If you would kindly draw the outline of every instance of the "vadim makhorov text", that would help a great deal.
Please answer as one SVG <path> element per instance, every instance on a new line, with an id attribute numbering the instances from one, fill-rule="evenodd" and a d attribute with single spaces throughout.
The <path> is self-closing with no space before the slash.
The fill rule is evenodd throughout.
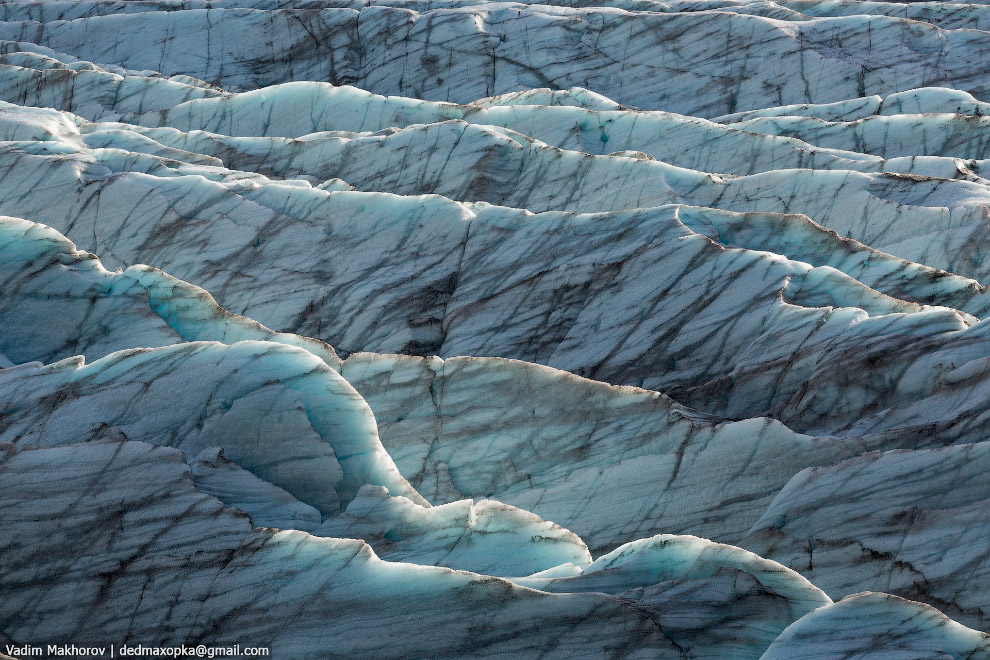
<path id="1" fill-rule="evenodd" d="M 35 657 L 96 658 L 158 657 L 179 658 L 233 658 L 266 657 L 270 655 L 268 647 L 217 646 L 198 645 L 194 646 L 159 647 L 153 646 L 135 645 L 79 646 L 72 644 L 49 644 L 44 646 L 34 645 L 5 645 L 5 653 L 16 658 Z"/>

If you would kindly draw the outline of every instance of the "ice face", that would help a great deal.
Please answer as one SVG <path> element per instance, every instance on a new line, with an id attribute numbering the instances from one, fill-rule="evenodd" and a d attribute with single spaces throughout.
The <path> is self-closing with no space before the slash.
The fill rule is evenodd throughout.
<path id="1" fill-rule="evenodd" d="M 6 568 L 0 581 L 7 596 L 0 605 L 5 633 L 12 639 L 44 638 L 75 643 L 130 637 L 169 647 L 205 637 L 222 646 L 250 643 L 269 646 L 273 657 L 330 657 L 322 640 L 360 658 L 384 646 L 383 657 L 399 658 L 437 653 L 458 657 L 481 642 L 483 648 L 524 657 L 540 655 L 542 645 L 553 644 L 555 657 L 600 657 L 600 635 L 606 631 L 617 658 L 680 658 L 680 654 L 649 617 L 617 599 L 599 594 L 550 594 L 516 586 L 499 578 L 439 568 L 381 561 L 362 540 L 316 538 L 304 532 L 254 528 L 246 515 L 197 490 L 179 450 L 120 440 L 6 452 L 0 468 L 0 488 L 8 505 L 0 515 L 6 530 L 1 538 Z M 387 642 L 379 635 L 362 634 L 346 641 L 355 630 L 378 630 L 383 623 Z M 40 587 L 30 587 L 17 577 L 29 572 Z M 36 599 L 38 588 L 46 590 L 42 602 Z M 61 475 L 55 489 L 51 475 Z"/>
<path id="2" fill-rule="evenodd" d="M 800 436 L 769 420 L 752 420 L 724 426 L 706 424 L 659 393 L 605 385 L 546 367 L 500 359 L 470 358 L 447 359 L 357 354 L 342 362 L 328 345 L 274 331 L 223 310 L 202 290 L 147 267 L 130 267 L 121 273 L 108 273 L 93 256 L 81 253 L 52 229 L 10 217 L 0 223 L 13 246 L 2 252 L 11 276 L 7 280 L 3 323 L 6 351 L 20 361 L 57 359 L 80 352 L 99 359 L 107 353 L 147 346 L 152 336 L 163 346 L 200 340 L 230 343 L 246 340 L 263 340 L 307 349 L 349 381 L 372 406 L 383 439 L 404 474 L 434 503 L 488 495 L 549 513 L 577 529 L 598 550 L 670 528 L 736 542 L 756 519 L 771 496 L 760 456 L 788 457 L 793 467 L 773 477 L 780 487 L 791 473 L 809 465 L 827 464 L 849 454 L 849 448 Z M 747 466 L 719 480 L 710 478 L 730 453 L 749 458 Z M 33 318 L 62 309 L 56 318 L 101 318 L 93 329 L 73 323 L 36 323 Z M 214 452 L 195 464 L 213 470 L 227 467 L 213 449 L 199 445 L 188 452 Z M 115 420 L 104 415 L 94 428 L 117 427 Z M 720 455 L 708 457 L 703 450 L 713 443 L 721 447 Z M 491 456 L 491 465 L 478 465 L 475 456 L 480 452 Z M 627 484 L 620 492 L 607 486 L 613 479 Z M 573 496 L 575 487 L 587 493 L 578 501 Z M 721 493 L 732 487 L 733 497 Z"/>
<path id="3" fill-rule="evenodd" d="M 192 342 L 156 349 L 131 349 L 117 352 L 88 364 L 74 357 L 43 367 L 29 364 L 4 371 L 4 436 L 19 443 L 52 446 L 116 436 L 174 446 L 195 456 L 207 448 L 221 444 L 229 458 L 327 514 L 333 514 L 348 503 L 364 483 L 381 483 L 400 494 L 412 492 L 397 473 L 377 440 L 373 415 L 359 395 L 336 373 L 306 351 L 267 342 L 242 342 L 229 347 L 217 344 Z M 285 410 L 258 410 L 259 401 L 280 401 Z M 281 459 L 267 455 L 272 434 L 283 438 L 276 443 Z M 78 427 L 66 426 L 61 420 L 78 417 Z"/>
<path id="4" fill-rule="evenodd" d="M 385 552 L 407 561 L 481 570 L 490 574 L 523 575 L 564 563 L 586 564 L 592 561 L 579 537 L 526 512 L 495 502 L 457 502 L 433 509 L 399 474 L 377 438 L 373 415 L 361 397 L 337 373 L 307 351 L 271 342 L 247 342 L 227 346 L 214 343 L 190 342 L 164 348 L 119 350 L 86 366 L 71 358 L 45 367 L 25 365 L 0 371 L 4 414 L 0 442 L 47 447 L 103 440 L 124 439 L 174 447 L 192 458 L 193 479 L 205 491 L 286 528 L 294 528 L 297 517 L 316 535 L 379 539 L 386 543 Z M 289 513 L 267 508 L 274 505 L 287 505 Z M 76 427 L 63 423 L 76 418 Z"/>
<path id="5" fill-rule="evenodd" d="M 742 544 L 806 570 L 830 587 L 840 575 L 863 575 L 841 558 L 832 569 L 804 565 L 805 543 L 799 541 L 795 560 L 786 546 L 745 530 L 775 516 L 769 499 L 790 475 L 809 465 L 827 465 L 865 449 L 861 439 L 847 443 L 803 437 L 768 419 L 717 425 L 655 393 L 606 385 L 527 363 L 485 358 L 431 359 L 358 353 L 341 362 L 328 346 L 270 330 L 224 311 L 205 292 L 152 269 L 133 267 L 114 275 L 49 228 L 10 218 L 2 225 L 21 250 L 7 253 L 7 267 L 13 272 L 20 258 L 19 276 L 4 301 L 16 311 L 31 301 L 37 313 L 68 300 L 93 305 L 93 281 L 124 280 L 128 285 L 100 288 L 101 315 L 117 322 L 92 332 L 104 342 L 92 350 L 125 349 L 144 341 L 149 329 L 164 329 L 166 341 L 180 347 L 211 346 L 184 342 L 203 338 L 231 342 L 250 337 L 268 341 L 236 344 L 237 350 L 286 344 L 322 352 L 324 365 L 335 367 L 371 404 L 387 447 L 405 474 L 435 502 L 452 502 L 429 510 L 380 487 L 365 486 L 341 514 L 322 520 L 318 496 L 292 497 L 306 477 L 279 468 L 282 482 L 255 468 L 261 459 L 244 458 L 236 445 L 208 446 L 238 438 L 255 425 L 266 429 L 264 437 L 301 436 L 282 413 L 277 427 L 269 427 L 248 408 L 244 420 L 232 417 L 236 405 L 194 445 L 176 433 L 177 419 L 158 415 L 160 428 L 172 428 L 173 443 L 188 454 L 196 487 L 246 511 L 257 522 L 324 535 L 366 538 L 385 558 L 469 568 L 495 574 L 517 575 L 558 564 L 581 566 L 591 561 L 582 543 L 570 533 L 506 505 L 456 502 L 461 497 L 495 496 L 578 530 L 594 548 L 605 549 L 664 530 L 699 533 Z M 147 426 L 144 405 L 180 410 L 184 420 L 199 395 L 191 388 L 169 384 L 176 377 L 206 383 L 189 356 L 173 372 L 156 377 L 166 393 L 181 392 L 193 399 L 181 403 L 133 399 L 124 418 L 114 412 L 133 375 L 121 383 L 100 379 L 101 390 L 89 394 L 72 385 L 73 396 L 83 396 L 93 438 L 150 440 L 162 434 L 158 426 Z M 78 414 L 74 398 L 53 409 L 30 402 L 52 399 L 49 388 L 26 392 L 21 379 L 36 384 L 44 370 L 21 368 L 8 371 L 7 432 L 32 443 L 33 436 L 20 430 L 35 425 L 38 418 Z M 60 326 L 50 324 L 21 345 L 64 348 Z M 836 528 L 862 543 L 881 530 L 878 518 L 862 529 L 852 520 Z M 947 478 L 959 479 L 958 470 L 944 460 L 933 461 L 921 451 L 918 465 L 940 464 Z M 941 570 L 935 556 L 914 559 L 915 570 Z M 87 368 L 102 372 L 104 363 L 134 358 L 126 349 Z M 524 538 L 543 538 L 527 560 Z M 746 466 L 722 473 L 735 454 Z M 491 468 L 477 463 L 479 453 L 489 457 Z M 42 436 L 58 443 L 58 434 L 45 430 Z M 497 561 L 512 547 L 511 563 Z M 963 597 L 971 612 L 974 593 Z M 39 285 L 49 292 L 39 304 Z M 944 535 L 950 519 L 935 528 Z M 872 446 L 890 447 L 890 437 Z M 132 375 L 135 367 L 113 368 Z M 149 365 L 161 362 L 151 351 Z M 933 481 L 933 494 L 944 490 Z"/>
<path id="6" fill-rule="evenodd" d="M 796 613 L 809 613 L 832 603 L 830 599 L 798 574 L 780 570 L 780 566 L 738 548 L 713 543 L 696 537 L 663 535 L 631 543 L 601 557 L 579 575 L 536 576 L 516 582 L 552 592 L 621 594 L 657 621 L 663 629 L 691 658 L 749 658 L 753 651 L 776 639 Z M 758 623 L 749 617 L 758 610 Z M 649 588 L 639 587 L 645 583 L 653 583 Z"/>
<path id="7" fill-rule="evenodd" d="M 936 449 L 871 453 L 830 467 L 809 469 L 792 477 L 747 536 L 742 545 L 792 566 L 800 565 L 815 584 L 834 594 L 849 594 L 856 588 L 894 591 L 921 600 L 941 600 L 943 609 L 987 622 L 990 602 L 984 590 L 956 586 L 982 583 L 988 550 L 986 537 L 980 530 L 985 523 L 990 487 L 984 473 L 990 445 L 983 442 Z M 850 554 L 860 555 L 855 578 L 844 568 Z M 872 506 L 868 523 L 861 518 L 861 508 L 854 503 L 869 499 Z"/>
<path id="8" fill-rule="evenodd" d="M 128 2 L 0 2 L 0 546 L 0 639 L 14 643 L 262 644 L 277 658 L 931 658 L 987 659 L 990 621 L 985 419 L 990 378 L 987 143 L 990 92 L 982 63 L 990 10 L 979 4 L 728 0 L 562 0 L 558 2 L 175 0 Z"/>
<path id="9" fill-rule="evenodd" d="M 763 656 L 763 660 L 788 658 L 809 653 L 813 657 L 825 660 L 833 658 L 986 658 L 990 653 L 990 641 L 986 635 L 961 626 L 933 608 L 889 595 L 866 592 L 854 595 L 816 611 L 787 629 L 772 643 Z"/>
<path id="10" fill-rule="evenodd" d="M 226 87 L 253 88 L 293 80 L 316 80 L 354 84 L 380 94 L 403 94 L 431 100 L 461 102 L 533 87 L 585 87 L 625 105 L 711 116 L 778 105 L 834 102 L 866 95 L 885 95 L 941 82 L 977 95 L 985 91 L 972 52 L 982 46 L 981 37 L 968 30 L 985 12 L 978 6 L 945 27 L 898 17 L 878 2 L 871 15 L 813 17 L 785 12 L 788 21 L 739 10 L 678 12 L 661 3 L 632 8 L 563 7 L 486 2 L 469 7 L 449 7 L 448 3 L 398 3 L 372 6 L 359 2 L 317 6 L 305 13 L 264 3 L 246 10 L 226 6 L 180 5 L 150 15 L 93 10 L 81 20 L 59 20 L 81 10 L 60 4 L 45 12 L 11 12 L 0 33 L 3 40 L 34 43 L 90 61 L 111 63 L 130 69 L 192 76 Z M 255 38 L 216 40 L 216 25 Z M 293 56 L 273 56 L 272 43 Z M 730 36 L 748 34 L 745 43 L 737 44 Z"/>

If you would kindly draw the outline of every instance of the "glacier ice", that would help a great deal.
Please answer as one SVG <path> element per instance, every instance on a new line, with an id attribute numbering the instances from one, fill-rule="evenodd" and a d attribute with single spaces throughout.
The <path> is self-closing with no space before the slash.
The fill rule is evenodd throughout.
<path id="1" fill-rule="evenodd" d="M 940 604 L 940 608 L 954 617 L 985 628 L 990 620 L 990 600 L 981 585 L 985 582 L 987 537 L 983 532 L 990 493 L 986 472 L 990 442 L 941 448 L 871 453 L 824 468 L 811 468 L 796 475 L 780 491 L 741 544 L 793 567 L 802 563 L 805 574 L 819 586 L 834 594 L 848 594 L 858 588 L 891 592 Z M 867 520 L 854 502 L 869 498 L 872 513 Z M 852 578 L 846 571 L 855 556 L 856 578 Z"/>
<path id="2" fill-rule="evenodd" d="M 378 441 L 373 415 L 361 397 L 335 372 L 308 352 L 269 342 L 242 342 L 229 346 L 194 342 L 154 349 L 127 349 L 84 365 L 82 358 L 68 358 L 45 366 L 29 363 L 2 371 L 4 414 L 2 436 L 17 444 L 51 446 L 116 436 L 176 447 L 195 456 L 221 442 L 227 457 L 329 515 L 337 512 L 355 497 L 361 485 L 372 483 L 385 486 L 398 495 L 416 495 L 400 476 Z M 279 451 L 272 456 L 268 438 L 279 437 Z M 76 425 L 62 421 L 75 418 Z"/>
<path id="3" fill-rule="evenodd" d="M 264 269 L 262 243 L 248 256 L 257 266 L 237 269 L 257 276 L 249 280 L 214 271 L 208 282 L 231 282 L 244 304 L 215 286 L 222 302 L 265 322 L 328 340 L 348 350 L 371 348 L 460 355 L 500 355 L 540 362 L 600 379 L 645 386 L 683 389 L 686 400 L 719 400 L 720 405 L 707 411 L 732 417 L 755 416 L 779 407 L 798 428 L 838 429 L 817 400 L 848 396 L 827 387 L 829 378 L 847 378 L 848 350 L 860 351 L 865 341 L 879 349 L 913 355 L 932 350 L 923 340 L 958 362 L 983 341 L 984 326 L 970 316 L 942 308 L 926 308 L 879 294 L 833 269 L 769 258 L 765 253 L 724 248 L 689 230 L 677 219 L 677 209 L 627 211 L 619 222 L 610 216 L 531 215 L 489 206 L 474 210 L 440 200 L 370 197 L 383 203 L 370 207 L 364 193 L 330 193 L 349 223 L 377 236 L 374 243 L 348 231 L 341 252 L 365 266 L 364 272 L 334 258 L 340 252 L 323 249 L 340 242 L 306 221 L 294 225 L 303 231 L 263 243 L 274 254 Z M 942 374 L 945 360 L 929 360 L 927 372 L 920 361 L 910 380 L 897 379 L 853 404 L 868 410 L 879 397 L 899 396 L 904 404 L 919 399 Z M 348 272 L 356 285 L 335 295 L 321 287 L 319 278 L 278 262 L 292 258 L 286 247 L 297 243 L 310 236 L 316 273 Z M 410 231 L 422 247 L 413 263 L 397 263 L 388 256 L 368 259 L 389 237 L 411 250 Z M 169 260 L 171 270 L 190 280 L 203 273 L 203 262 L 191 251 Z M 336 316 L 299 323 L 299 314 L 318 307 Z M 337 325 L 341 313 L 356 322 L 328 336 L 312 331 Z M 133 250 L 139 258 L 157 256 L 159 240 L 151 240 L 150 248 Z M 529 313 L 491 322 L 524 302 Z M 625 234 L 635 229 L 635 239 L 616 244 L 611 227 Z M 172 241 L 161 249 L 174 254 L 183 242 L 173 228 Z M 277 294 L 294 279 L 302 286 L 293 297 Z M 368 224 L 366 214 L 379 215 L 390 233 Z M 821 390 L 802 385 L 811 372 L 818 372 Z M 507 278 L 502 263 L 528 261 Z M 464 245 L 451 244 L 451 228 L 469 238 Z M 219 188 L 221 208 L 239 199 Z M 381 336 L 370 348 L 347 340 Z M 367 308 L 369 290 L 382 299 L 380 307 Z M 387 312 L 401 296 L 405 307 L 390 318 Z M 230 245 L 235 240 L 231 226 L 220 225 Z M 701 285 L 708 295 L 687 306 Z M 539 236 L 554 235 L 553 251 Z M 781 321 L 767 328 L 763 320 L 768 315 Z M 621 311 L 616 299 L 635 301 Z M 381 272 L 382 281 L 368 277 L 368 270 Z M 261 208 L 262 219 L 271 220 L 271 211 Z M 272 284 L 259 290 L 261 276 Z M 428 279 L 412 277 L 415 272 L 428 273 Z M 373 335 L 363 323 L 375 323 Z M 444 209 L 447 218 L 431 214 Z"/>
<path id="4" fill-rule="evenodd" d="M 89 344 L 87 328 L 72 326 L 75 341 L 65 342 L 66 326 L 49 323 L 26 339 L 28 328 L 21 324 L 2 325 L 8 352 L 22 361 L 60 359 L 67 350 L 99 358 L 109 351 L 128 351 L 146 344 L 156 330 L 163 346 L 201 340 L 228 343 L 258 339 L 306 348 L 353 385 L 373 409 L 381 437 L 402 472 L 434 503 L 488 495 L 550 514 L 578 530 L 594 549 L 606 548 L 669 528 L 736 541 L 755 522 L 772 495 L 767 478 L 782 486 L 789 476 L 805 466 L 827 464 L 851 454 L 852 449 L 836 442 L 803 437 L 770 420 L 748 420 L 719 427 L 654 392 L 605 385 L 537 365 L 494 358 L 429 358 L 359 353 L 341 361 L 329 346 L 290 335 L 275 333 L 220 308 L 206 292 L 153 269 L 130 267 L 118 275 L 107 273 L 96 259 L 74 250 L 71 244 L 49 228 L 12 218 L 0 222 L 0 226 L 19 238 L 22 260 L 0 251 L 19 278 L 11 279 L 2 320 L 31 319 L 25 308 L 39 314 L 73 303 L 84 305 L 81 315 L 115 319 L 109 330 L 100 326 L 90 331 L 101 341 Z M 229 472 L 216 447 L 205 447 L 195 469 Z M 760 467 L 764 456 L 782 460 L 786 454 L 790 467 L 769 475 Z M 727 454 L 751 457 L 742 469 L 724 470 Z M 491 456 L 491 467 L 478 466 L 473 458 L 480 450 Z M 579 480 L 588 491 L 576 502 L 573 489 Z M 613 478 L 627 484 L 621 492 L 606 486 Z M 89 311 L 94 288 L 100 314 Z M 98 427 L 118 427 L 116 422 L 105 416 Z M 704 451 L 713 442 L 721 448 L 717 455 Z M 478 410 L 478 397 L 488 397 L 488 405 Z M 594 401 L 595 417 L 589 418 L 588 401 Z M 734 495 L 719 495 L 731 482 Z M 654 487 L 658 479 L 668 482 L 663 491 Z M 557 464 L 545 460 L 546 453 L 558 456 Z M 492 438 L 501 438 L 497 451 L 491 446 Z"/>
<path id="5" fill-rule="evenodd" d="M 938 658 L 979 659 L 990 657 L 990 637 L 960 625 L 933 608 L 885 594 L 865 592 L 853 595 L 835 604 L 819 609 L 787 628 L 770 646 L 762 656 L 763 660 L 778 660 L 800 656 L 821 660 L 863 658 L 901 658 L 934 659 Z M 854 636 L 843 632 L 856 628 Z M 855 621 L 858 625 L 848 626 Z"/>
<path id="6" fill-rule="evenodd" d="M 978 96 L 986 92 L 978 59 L 970 55 L 984 43 L 982 33 L 886 15 L 881 9 L 875 14 L 784 20 L 731 11 L 672 12 L 614 8 L 481 2 L 472 6 L 423 3 L 368 4 L 359 2 L 317 4 L 309 11 L 238 2 L 242 8 L 192 4 L 158 12 L 150 23 L 142 13 L 110 13 L 91 2 L 82 19 L 62 20 L 80 11 L 60 3 L 42 15 L 12 11 L 0 27 L 0 40 L 33 43 L 89 61 L 104 61 L 135 70 L 155 70 L 167 76 L 183 74 L 226 87 L 253 88 L 291 80 L 316 80 L 354 84 L 373 92 L 461 102 L 531 87 L 586 87 L 626 105 L 711 116 L 775 105 L 839 101 L 868 94 L 883 95 L 943 82 Z M 220 24 L 230 33 L 251 33 L 254 39 L 211 39 Z M 272 44 L 279 44 L 285 56 L 273 55 Z M 744 35 L 746 40 L 737 43 L 731 35 Z"/>
<path id="7" fill-rule="evenodd" d="M 316 538 L 300 531 L 253 528 L 246 515 L 195 489 L 181 452 L 136 441 L 109 441 L 11 452 L 7 445 L 0 468 L 0 489 L 7 504 L 0 513 L 5 569 L 0 577 L 4 594 L 0 609 L 5 634 L 15 640 L 44 638 L 52 643 L 83 643 L 108 638 L 164 647 L 206 639 L 220 646 L 251 642 L 271 647 L 272 657 L 360 657 L 375 653 L 394 658 L 470 655 L 473 648 L 521 656 L 538 656 L 543 645 L 553 646 L 552 657 L 601 657 L 599 637 L 606 633 L 612 658 L 680 658 L 680 653 L 649 618 L 621 600 L 597 594 L 554 595 L 515 586 L 503 579 L 447 569 L 381 561 L 362 540 Z M 17 539 L 36 539 L 27 545 Z"/>
<path id="8" fill-rule="evenodd" d="M 342 361 L 323 344 L 324 362 L 337 369 L 370 403 L 387 447 L 410 478 L 436 502 L 489 495 L 532 510 L 577 530 L 595 548 L 605 549 L 667 529 L 702 534 L 756 548 L 832 585 L 833 576 L 802 565 L 805 545 L 798 543 L 798 562 L 779 544 L 765 545 L 760 534 L 745 531 L 774 515 L 770 496 L 804 466 L 827 465 L 856 454 L 856 444 L 798 436 L 770 419 L 717 425 L 653 392 L 607 386 L 544 367 L 499 359 L 469 358 L 442 360 L 357 353 Z M 341 516 L 320 524 L 319 512 L 226 459 L 221 450 L 206 447 L 190 465 L 197 487 L 279 526 L 331 535 L 365 538 L 385 556 L 429 563 L 452 561 L 498 573 L 498 566 L 446 550 L 464 527 L 444 528 L 441 519 L 478 518 L 468 501 L 433 510 L 418 508 L 402 497 L 390 501 L 387 491 L 364 489 Z M 248 327 L 269 341 L 308 346 L 292 335 L 263 334 L 263 327 L 223 311 L 206 293 L 151 269 L 130 268 L 115 277 L 100 268 L 98 260 L 77 252 L 52 230 L 11 218 L 5 224 L 22 236 L 35 232 L 36 251 L 26 250 L 18 294 L 34 301 L 34 279 L 56 290 L 78 287 L 79 272 L 60 268 L 54 276 L 39 267 L 38 250 L 56 254 L 60 266 L 82 264 L 86 275 L 121 278 L 129 274 L 152 293 L 146 297 L 132 295 L 127 287 L 111 290 L 102 298 L 113 319 L 129 319 L 119 335 L 99 331 L 102 339 L 116 338 L 118 350 L 142 341 L 141 326 L 196 327 L 200 337 L 237 342 Z M 118 419 L 106 414 L 94 427 L 99 436 L 132 437 Z M 865 530 L 856 530 L 855 520 L 837 527 L 864 543 L 870 534 L 882 534 L 879 518 Z M 556 555 L 561 563 L 588 564 L 583 545 L 570 542 L 577 555 Z M 277 519 L 264 507 L 267 501 L 289 509 Z M 494 389 L 498 397 L 479 407 L 479 393 Z M 840 559 L 832 574 L 841 575 L 853 562 Z M 490 457 L 491 469 L 476 465 L 479 452 Z M 48 333 L 34 336 L 33 346 L 45 347 Z M 484 549 L 468 545 L 468 552 L 491 558 Z M 513 567 L 524 565 L 523 553 L 516 551 Z M 958 480 L 958 470 L 949 466 L 944 473 Z M 497 453 L 490 444 L 496 437 L 502 438 Z M 51 344 L 60 346 L 57 326 Z M 890 439 L 872 446 L 891 447 Z M 26 393 L 17 386 L 14 400 Z M 742 469 L 732 466 L 746 456 Z M 573 402 L 569 415 L 562 403 Z M 913 581 L 900 591 L 912 592 Z M 558 458 L 546 462 L 546 451 Z M 944 487 L 933 483 L 935 494 Z"/>
<path id="9" fill-rule="evenodd" d="M 823 0 L 148 0 L 0 1 L 0 642 L 14 646 L 36 643 L 267 644 L 275 658 L 876 658 L 990 659 L 987 451 L 990 167 L 986 139 L 990 94 L 984 65 L 990 4 Z"/>
<path id="10" fill-rule="evenodd" d="M 211 343 L 189 342 L 156 349 L 130 349 L 113 353 L 85 366 L 73 357 L 44 367 L 32 363 L 0 371 L 0 398 L 4 416 L 0 426 L 0 442 L 43 447 L 116 439 L 175 447 L 194 459 L 193 479 L 212 495 L 227 495 L 231 502 L 268 501 L 274 489 L 292 513 L 275 521 L 290 529 L 298 516 L 315 535 L 385 540 L 390 552 L 407 561 L 476 569 L 491 574 L 527 574 L 565 563 L 587 564 L 592 559 L 580 538 L 532 514 L 493 502 L 458 502 L 439 507 L 424 506 L 427 502 L 400 476 L 379 441 L 373 415 L 364 400 L 337 373 L 307 351 L 271 342 L 240 342 L 227 346 Z M 250 514 L 256 505 L 243 506 Z"/>
<path id="11" fill-rule="evenodd" d="M 515 582 L 555 593 L 600 593 L 616 594 L 636 603 L 637 607 L 657 621 L 668 636 L 692 658 L 749 658 L 753 648 L 762 648 L 777 639 L 795 616 L 802 617 L 832 603 L 830 599 L 798 575 L 784 570 L 778 565 L 735 547 L 717 544 L 694 537 L 661 535 L 631 543 L 601 557 L 577 575 L 543 577 L 536 576 Z M 767 593 L 773 594 L 772 604 L 767 602 Z M 650 583 L 646 589 L 638 585 Z"/>

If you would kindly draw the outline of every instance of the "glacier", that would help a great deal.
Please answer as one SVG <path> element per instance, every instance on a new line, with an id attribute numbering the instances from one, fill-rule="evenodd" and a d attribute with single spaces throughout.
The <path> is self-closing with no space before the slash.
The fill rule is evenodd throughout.
<path id="1" fill-rule="evenodd" d="M 990 405 L 990 82 L 982 62 L 990 42 L 990 4 L 821 0 L 167 0 L 0 0 L 0 610 L 0 642 L 14 649 L 33 645 L 264 646 L 273 658 L 574 658 L 990 660 L 990 443 L 985 434 Z"/>

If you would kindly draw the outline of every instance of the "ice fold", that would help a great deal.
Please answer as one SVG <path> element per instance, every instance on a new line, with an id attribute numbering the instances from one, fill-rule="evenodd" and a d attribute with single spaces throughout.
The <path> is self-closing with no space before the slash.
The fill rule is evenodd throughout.
<path id="1" fill-rule="evenodd" d="M 6 0 L 0 8 L 0 644 L 265 645 L 274 658 L 760 658 L 988 659 L 987 426 L 990 367 L 988 80 L 982 63 L 990 41 L 990 5 L 807 0 L 151 0 L 136 2 Z"/>
<path id="2" fill-rule="evenodd" d="M 320 535 L 363 537 L 385 558 L 470 568 L 494 574 L 519 575 L 562 564 L 580 569 L 591 560 L 581 539 L 522 510 L 492 502 L 455 501 L 466 497 L 493 497 L 560 523 L 580 534 L 597 553 L 663 531 L 700 534 L 750 547 L 817 577 L 837 595 L 863 582 L 861 561 L 840 554 L 831 564 L 803 562 L 805 549 L 814 553 L 821 531 L 799 532 L 795 560 L 784 542 L 763 543 L 763 521 L 775 519 L 773 499 L 790 503 L 791 476 L 807 467 L 844 474 L 854 463 L 836 463 L 871 448 L 883 449 L 913 443 L 907 429 L 846 439 L 802 437 L 775 421 L 752 419 L 728 424 L 677 405 L 662 394 L 586 380 L 545 367 L 502 359 L 464 358 L 442 359 L 356 353 L 342 362 L 326 344 L 278 333 L 225 311 L 204 291 L 153 269 L 134 267 L 114 276 L 49 228 L 10 218 L 3 224 L 23 245 L 20 284 L 5 297 L 9 306 L 42 281 L 51 290 L 72 290 L 80 279 L 135 276 L 131 286 L 104 295 L 104 314 L 120 322 L 117 333 L 99 337 L 116 341 L 107 363 L 122 359 L 150 326 L 177 330 L 174 350 L 201 346 L 188 340 L 207 339 L 234 342 L 251 332 L 265 341 L 246 344 L 296 351 L 308 346 L 368 400 L 384 444 L 401 470 L 428 499 L 443 506 L 424 508 L 379 486 L 363 486 L 343 513 L 322 521 L 313 507 L 227 458 L 229 451 L 210 445 L 200 451 L 183 440 L 196 486 L 247 512 L 257 524 L 307 530 Z M 898 593 L 934 600 L 969 622 L 974 614 L 969 603 L 979 602 L 979 590 L 965 589 L 952 596 L 929 587 L 920 591 L 909 581 L 882 585 Z M 983 381 L 983 360 L 974 360 L 963 369 L 941 376 L 942 387 L 966 388 Z M 92 438 L 116 440 L 131 438 L 131 427 L 104 410 Z M 861 543 L 884 533 L 880 519 L 859 528 L 853 515 L 835 530 Z M 929 464 L 938 465 L 946 479 L 958 479 L 956 464 L 919 451 L 917 472 L 930 481 Z M 35 378 L 40 366 L 7 369 L 12 397 L 38 397 L 16 386 L 22 378 Z M 32 346 L 62 349 L 57 324 L 49 331 L 33 334 Z M 929 556 L 912 559 L 915 569 L 933 577 L 945 568 Z M 949 539 L 952 520 L 941 517 L 932 530 Z M 904 495 L 913 507 L 924 506 L 917 489 L 909 488 Z M 507 547 L 517 547 L 508 565 L 498 559 Z M 147 286 L 148 297 L 129 293 L 136 283 Z M 271 434 L 291 433 L 291 426 L 266 427 Z M 79 369 L 78 359 L 48 369 Z M 28 297 L 40 312 L 51 304 Z M 953 568 L 944 579 L 951 583 L 960 572 Z M 260 424 L 250 411 L 244 424 Z M 118 384 L 108 380 L 109 400 Z M 932 481 L 933 494 L 944 488 Z"/>

